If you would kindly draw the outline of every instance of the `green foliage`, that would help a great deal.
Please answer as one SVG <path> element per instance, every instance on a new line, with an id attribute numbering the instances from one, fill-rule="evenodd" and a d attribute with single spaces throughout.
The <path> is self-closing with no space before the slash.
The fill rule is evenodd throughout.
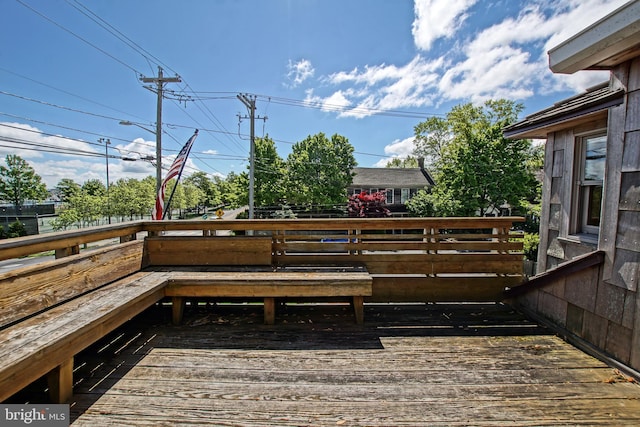
<path id="1" fill-rule="evenodd" d="M 5 226 L 0 226 L 0 239 L 14 238 L 18 237 L 27 236 L 27 230 L 25 224 L 17 220 Z"/>
<path id="2" fill-rule="evenodd" d="M 236 208 L 248 204 L 248 195 L 249 179 L 247 173 L 238 174 L 231 172 L 227 175 L 226 179 L 219 182 L 219 186 L 221 195 L 221 200 L 223 204 L 232 208 Z"/>
<path id="3" fill-rule="evenodd" d="M 285 178 L 286 180 L 284 160 L 278 155 L 274 141 L 267 136 L 264 138 L 256 138 L 255 145 L 255 163 L 254 186 L 254 200 L 255 206 L 272 206 L 280 204 L 285 199 Z"/>
<path id="4" fill-rule="evenodd" d="M 282 205 L 281 209 L 279 210 L 274 211 L 270 216 L 274 219 L 293 219 L 297 218 L 297 216 L 293 211 L 290 206 L 286 205 Z"/>
<path id="5" fill-rule="evenodd" d="M 398 158 L 394 158 L 387 162 L 385 166 L 387 168 L 419 168 L 418 157 L 408 156 L 407 158 L 403 159 Z"/>
<path id="6" fill-rule="evenodd" d="M 59 192 L 62 203 L 68 202 L 71 197 L 77 194 L 81 191 L 81 186 L 72 179 L 68 178 L 63 178 L 65 179 L 60 180 L 55 189 Z"/>
<path id="7" fill-rule="evenodd" d="M 80 225 L 79 223 L 80 219 L 77 212 L 73 209 L 62 209 L 59 214 L 58 217 L 50 221 L 50 225 L 54 231 L 59 231 L 66 230 L 71 227 L 75 224 L 79 229 Z"/>
<path id="8" fill-rule="evenodd" d="M 432 117 L 414 127 L 415 140 L 414 156 L 423 157 L 430 164 L 437 164 L 441 159 L 444 148 L 449 144 L 453 137 L 449 122 L 444 118 L 436 117 Z"/>
<path id="9" fill-rule="evenodd" d="M 82 186 L 82 191 L 89 195 L 94 196 L 102 196 L 106 195 L 106 188 L 105 184 L 101 181 L 97 179 L 92 179 L 85 182 Z"/>
<path id="10" fill-rule="evenodd" d="M 155 188 L 156 182 L 152 177 L 148 177 L 142 180 L 132 179 L 121 179 L 110 185 L 109 194 L 109 204 L 111 214 L 123 220 L 131 220 L 137 217 L 141 218 L 145 215 L 149 215 L 155 203 Z"/>
<path id="11" fill-rule="evenodd" d="M 353 177 L 352 169 L 357 165 L 353 154 L 354 148 L 344 136 L 335 134 L 329 139 L 321 132 L 295 144 L 286 162 L 287 170 L 287 201 L 300 205 L 329 205 L 342 204 L 347 201 L 346 188 L 352 183 Z"/>
<path id="12" fill-rule="evenodd" d="M 539 233 L 525 233 L 523 240 L 523 248 L 524 254 L 526 259 L 533 261 L 537 261 L 538 252 L 539 244 Z"/>
<path id="13" fill-rule="evenodd" d="M 489 211 L 506 204 L 516 208 L 534 192 L 536 183 L 532 168 L 528 167 L 532 159 L 531 144 L 528 140 L 510 141 L 503 137 L 502 128 L 515 121 L 523 106 L 507 100 L 488 101 L 482 106 L 467 104 L 454 107 L 445 118 L 432 118 L 416 126 L 416 154 L 430 157 L 433 161 L 432 169 L 436 184 L 430 193 L 420 194 L 420 198 L 408 205 L 411 211 L 422 215 L 431 214 L 438 216 L 482 216 Z"/>
<path id="14" fill-rule="evenodd" d="M 222 203 L 222 199 L 220 189 L 217 183 L 221 180 L 216 176 L 215 181 L 209 178 L 206 173 L 199 171 L 182 180 L 185 184 L 189 183 L 194 185 L 204 194 L 203 199 L 199 202 L 206 206 L 214 207 L 218 206 Z"/>
<path id="15" fill-rule="evenodd" d="M 2 227 L 0 227 L 1 231 L 0 238 L 12 238 L 25 236 L 27 235 L 27 231 L 24 223 L 17 220 L 8 225 L 8 229 L 6 230 Z"/>
<path id="16" fill-rule="evenodd" d="M 0 199 L 11 202 L 15 206 L 16 210 L 23 205 L 25 200 L 41 200 L 47 197 L 47 189 L 40 176 L 36 174 L 34 169 L 23 159 L 16 155 L 7 155 L 5 160 L 6 166 L 0 164 Z"/>
<path id="17" fill-rule="evenodd" d="M 435 210 L 434 208 L 430 190 L 428 189 L 423 189 L 418 191 L 416 195 L 408 200 L 405 204 L 408 211 L 412 216 L 421 217 L 430 217 L 435 216 Z"/>

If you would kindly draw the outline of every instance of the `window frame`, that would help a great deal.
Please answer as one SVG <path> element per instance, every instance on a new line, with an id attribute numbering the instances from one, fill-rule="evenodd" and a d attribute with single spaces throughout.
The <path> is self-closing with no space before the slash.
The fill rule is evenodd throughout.
<path id="1" fill-rule="evenodd" d="M 394 194 L 394 189 L 392 188 L 389 188 L 385 189 L 385 195 L 386 199 L 385 200 L 386 204 L 390 205 L 394 204 L 395 197 Z"/>
<path id="2" fill-rule="evenodd" d="M 606 130 L 600 130 L 589 133 L 576 136 L 575 156 L 573 185 L 572 206 L 572 222 L 571 233 L 575 235 L 591 236 L 595 237 L 599 236 L 600 228 L 600 221 L 604 204 L 604 169 L 606 169 L 606 164 L 607 134 Z M 604 149 L 605 149 L 602 179 L 588 179 L 585 175 L 587 168 L 587 148 L 589 140 L 595 140 L 604 138 Z M 598 219 L 598 225 L 590 224 L 590 217 L 589 213 L 592 209 L 594 190 L 600 188 Z"/>
<path id="3" fill-rule="evenodd" d="M 410 188 L 401 188 L 401 204 L 405 204 L 411 197 L 411 193 Z"/>

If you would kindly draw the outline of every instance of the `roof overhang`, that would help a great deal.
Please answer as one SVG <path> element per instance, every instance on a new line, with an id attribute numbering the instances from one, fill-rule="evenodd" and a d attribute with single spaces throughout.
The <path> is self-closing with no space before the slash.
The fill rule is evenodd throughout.
<path id="1" fill-rule="evenodd" d="M 559 102 L 549 108 L 528 116 L 524 120 L 506 127 L 503 131 L 505 137 L 511 139 L 545 139 L 549 133 L 576 126 L 602 118 L 607 118 L 608 109 L 621 104 L 624 99 L 624 89 L 612 89 L 607 82 L 602 84 L 589 89 L 584 93 Z"/>
<path id="2" fill-rule="evenodd" d="M 589 69 L 594 70 L 610 69 L 615 66 L 640 54 L 640 1 L 634 0 L 624 5 L 566 41 L 548 51 L 550 69 L 555 73 L 571 74 L 577 71 Z"/>

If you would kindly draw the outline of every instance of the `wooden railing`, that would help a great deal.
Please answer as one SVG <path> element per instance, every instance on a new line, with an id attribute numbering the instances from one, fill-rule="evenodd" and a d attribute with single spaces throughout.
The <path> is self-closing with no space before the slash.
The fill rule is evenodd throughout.
<path id="1" fill-rule="evenodd" d="M 146 237 L 167 242 L 153 246 L 159 251 L 169 247 L 172 236 L 190 234 L 196 237 L 189 242 L 189 250 L 182 253 L 177 251 L 175 265 L 208 264 L 207 259 L 215 259 L 217 242 L 226 242 L 219 247 L 231 247 L 229 238 L 236 242 L 271 239 L 271 264 L 276 268 L 301 268 L 306 266 L 359 267 L 366 269 L 373 277 L 373 295 L 368 301 L 384 302 L 417 301 L 502 301 L 504 288 L 519 285 L 523 279 L 523 259 L 521 234 L 511 232 L 513 223 L 523 221 L 521 217 L 498 217 L 494 218 L 418 218 L 342 219 L 252 220 L 142 221 L 0 241 L 0 260 L 9 259 L 54 250 L 58 258 L 92 249 L 92 244 L 98 242 L 117 244 Z M 251 264 L 252 251 L 246 251 L 246 261 L 241 253 L 234 260 L 234 265 Z M 193 253 L 206 248 L 210 257 L 193 257 Z"/>

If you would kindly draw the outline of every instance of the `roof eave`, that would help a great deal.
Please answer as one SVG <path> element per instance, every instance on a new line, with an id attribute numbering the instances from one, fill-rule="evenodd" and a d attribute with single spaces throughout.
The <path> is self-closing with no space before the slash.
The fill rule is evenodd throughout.
<path id="1" fill-rule="evenodd" d="M 630 50 L 637 52 L 640 42 L 640 2 L 634 1 L 626 4 L 574 36 L 549 51 L 549 67 L 555 73 L 571 74 L 581 70 L 590 69 L 610 69 L 630 56 L 621 54 Z"/>

